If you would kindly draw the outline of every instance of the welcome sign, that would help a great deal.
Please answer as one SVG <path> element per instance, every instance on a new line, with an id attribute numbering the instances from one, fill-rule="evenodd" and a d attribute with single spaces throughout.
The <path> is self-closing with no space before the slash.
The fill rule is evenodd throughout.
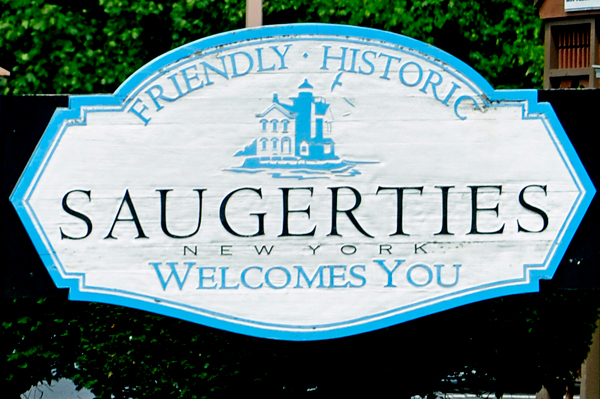
<path id="1" fill-rule="evenodd" d="M 69 109 L 58 109 L 10 198 L 56 284 L 70 289 L 70 298 L 126 305 L 248 335 L 291 340 L 312 340 L 339 337 L 377 329 L 475 301 L 537 290 L 540 278 L 551 278 L 595 191 L 587 175 L 549 104 L 537 104 L 535 91 L 496 91 L 466 64 L 436 48 L 396 34 L 355 27 L 311 24 L 268 27 L 232 32 L 203 39 L 167 53 L 137 71 L 112 95 L 71 96 Z"/>

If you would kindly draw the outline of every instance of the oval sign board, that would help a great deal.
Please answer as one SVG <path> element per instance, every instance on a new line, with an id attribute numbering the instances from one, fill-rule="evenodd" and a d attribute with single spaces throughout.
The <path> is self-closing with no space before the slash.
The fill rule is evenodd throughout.
<path id="1" fill-rule="evenodd" d="M 203 39 L 167 53 L 137 71 L 113 95 L 71 96 L 69 109 L 57 110 L 11 198 L 57 286 L 70 288 L 70 298 L 126 305 L 248 335 L 291 340 L 311 340 L 339 337 L 377 329 L 475 301 L 537 290 L 540 278 L 551 278 L 595 191 L 587 175 L 549 104 L 537 104 L 535 91 L 496 91 L 468 66 L 437 48 L 396 34 L 355 27 L 312 24 L 268 27 L 232 32 Z"/>

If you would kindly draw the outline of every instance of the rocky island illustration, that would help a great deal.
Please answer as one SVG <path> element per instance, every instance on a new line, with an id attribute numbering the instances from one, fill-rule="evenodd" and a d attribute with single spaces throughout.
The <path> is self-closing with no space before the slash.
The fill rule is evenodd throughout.
<path id="1" fill-rule="evenodd" d="M 341 159 L 336 155 L 334 139 L 324 137 L 325 133 L 332 133 L 333 118 L 328 116 L 329 105 L 323 97 L 313 96 L 313 87 L 306 78 L 298 88 L 300 90 L 297 97 L 291 97 L 292 104 L 287 104 L 280 101 L 276 92 L 273 96 L 272 103 L 261 113 L 256 114 L 260 131 L 259 136 L 248 146 L 234 154 L 235 157 L 245 157 L 243 164 L 226 170 L 241 173 L 251 173 L 266 172 L 276 178 L 295 178 L 299 179 L 328 178 L 333 175 L 344 176 L 353 176 L 361 173 L 356 168 L 357 164 L 378 162 L 352 161 Z"/>

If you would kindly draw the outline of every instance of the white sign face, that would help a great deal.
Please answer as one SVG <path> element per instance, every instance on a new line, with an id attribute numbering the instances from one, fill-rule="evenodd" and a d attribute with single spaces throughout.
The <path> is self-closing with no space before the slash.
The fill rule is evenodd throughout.
<path id="1" fill-rule="evenodd" d="M 11 198 L 57 286 L 71 288 L 71 298 L 119 304 L 160 313 L 235 332 L 278 339 L 309 340 L 339 337 L 373 330 L 479 300 L 537 290 L 539 278 L 551 278 L 595 191 L 549 104 L 537 104 L 535 91 L 495 91 L 477 73 L 450 55 L 418 41 L 382 31 L 333 25 L 292 25 L 237 31 L 197 41 L 160 57 L 138 71 L 112 95 L 71 97 L 70 109 L 57 111 Z"/>
<path id="2" fill-rule="evenodd" d="M 578 11 L 589 10 L 600 9 L 600 0 L 565 0 L 564 7 L 565 11 Z"/>

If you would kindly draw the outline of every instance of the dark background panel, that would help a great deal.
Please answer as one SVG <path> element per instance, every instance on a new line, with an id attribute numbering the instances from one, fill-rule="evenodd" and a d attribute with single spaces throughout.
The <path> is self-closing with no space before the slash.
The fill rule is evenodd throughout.
<path id="1" fill-rule="evenodd" d="M 538 92 L 538 102 L 550 102 L 597 190 L 600 188 L 600 169 L 598 137 L 600 133 L 600 89 L 591 90 L 542 90 Z M 598 193 L 594 198 L 563 259 L 553 279 L 542 284 L 550 287 L 567 289 L 590 288 L 600 288 L 600 208 Z"/>
<path id="2" fill-rule="evenodd" d="M 2 297 L 50 297 L 65 294 L 65 290 L 58 290 L 50 278 L 9 199 L 11 193 L 52 116 L 57 107 L 68 107 L 68 95 L 39 95 L 37 96 L 0 96 L 0 127 L 2 159 L 2 228 L 3 232 L 2 247 L 3 260 L 0 264 L 1 285 L 0 289 Z"/>
<path id="3" fill-rule="evenodd" d="M 68 96 L 20 96 L 0 97 L 0 129 L 2 148 L 2 225 L 3 232 L 2 249 L 5 258 L 0 264 L 0 297 L 42 297 L 65 296 L 65 290 L 58 290 L 47 273 L 8 198 L 27 162 L 56 108 L 68 106 Z M 600 174 L 596 138 L 600 133 L 598 126 L 600 98 L 600 90 L 539 90 L 539 101 L 551 103 L 581 160 L 596 187 L 600 186 Z M 600 288 L 599 260 L 600 256 L 599 211 L 598 198 L 595 196 L 552 281 L 542 281 L 542 289 L 579 289 Z"/>

